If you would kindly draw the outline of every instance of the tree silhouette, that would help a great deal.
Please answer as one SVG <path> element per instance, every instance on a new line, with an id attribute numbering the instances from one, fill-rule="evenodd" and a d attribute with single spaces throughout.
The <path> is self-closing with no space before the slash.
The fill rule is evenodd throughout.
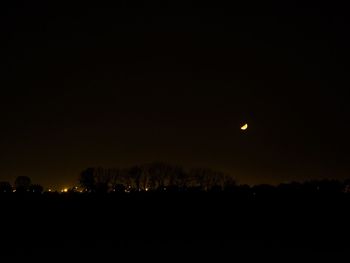
<path id="1" fill-rule="evenodd" d="M 116 188 L 116 186 L 122 184 L 124 180 L 124 178 L 121 170 L 117 169 L 105 169 L 101 167 L 96 168 L 88 168 L 82 172 L 81 172 L 79 180 L 80 186 L 86 190 L 84 191 L 92 192 L 105 193 Z"/>
<path id="2" fill-rule="evenodd" d="M 97 168 L 86 168 L 80 175 L 79 181 L 81 186 L 88 192 L 107 192 L 111 190 L 119 192 L 124 190 L 131 191 L 163 191 L 167 190 L 176 191 L 190 189 L 196 189 L 200 191 L 209 191 L 213 190 L 218 191 L 235 187 L 236 183 L 232 176 L 223 173 L 212 169 L 202 168 L 192 169 L 189 173 L 180 166 L 170 164 L 162 162 L 155 162 L 141 165 L 135 165 L 127 169 L 107 169 L 99 167 Z"/>
<path id="3" fill-rule="evenodd" d="M 140 166 L 134 165 L 136 166 L 132 166 L 128 171 L 128 175 L 132 182 L 136 191 L 140 191 L 141 190 L 140 185 L 141 187 L 141 178 L 143 174 L 143 170 Z"/>
<path id="4" fill-rule="evenodd" d="M 91 192 L 95 190 L 95 182 L 96 184 L 95 177 L 95 169 L 93 168 L 87 168 L 87 169 L 82 172 L 81 171 L 79 182 L 82 188 L 84 188 L 86 191 Z"/>
<path id="5" fill-rule="evenodd" d="M 189 175 L 182 167 L 178 166 L 173 166 L 169 177 L 169 187 L 174 188 L 172 189 L 184 190 L 187 188 L 189 179 Z"/>
<path id="6" fill-rule="evenodd" d="M 109 169 L 110 178 L 110 182 L 111 188 L 112 190 L 116 190 L 116 189 L 120 190 L 120 187 L 123 183 L 123 178 L 122 171 L 119 169 Z"/>
<path id="7" fill-rule="evenodd" d="M 111 169 L 104 169 L 101 167 L 98 168 L 94 170 L 95 187 L 95 191 L 99 193 L 104 193 L 108 192 L 111 187 L 112 176 Z"/>
<path id="8" fill-rule="evenodd" d="M 125 189 L 129 189 L 131 188 L 133 184 L 133 180 L 131 179 L 129 175 L 129 170 L 131 169 L 123 169 L 119 171 L 120 183 L 121 184 L 123 184 Z M 120 187 L 119 188 L 120 190 Z"/>
<path id="9" fill-rule="evenodd" d="M 344 186 L 343 192 L 344 191 L 346 193 L 350 193 L 350 179 L 346 179 L 343 184 Z"/>
<path id="10" fill-rule="evenodd" d="M 5 181 L 4 182 L 0 182 L 0 193 L 8 193 L 12 192 L 12 187 L 10 183 Z"/>
<path id="11" fill-rule="evenodd" d="M 29 188 L 30 192 L 35 193 L 40 193 L 40 195 L 43 191 L 43 186 L 42 186 L 39 184 L 31 184 Z"/>
<path id="12" fill-rule="evenodd" d="M 167 186 L 171 186 L 176 180 L 176 176 L 181 174 L 180 173 L 181 168 L 166 163 L 160 162 L 155 162 L 150 164 L 148 168 L 148 172 L 150 179 L 149 179 L 152 189 L 157 190 L 164 190 Z"/>
<path id="13" fill-rule="evenodd" d="M 221 190 L 225 187 L 226 187 L 230 184 L 235 184 L 235 183 L 234 179 L 230 176 L 223 173 L 222 172 L 207 168 L 195 168 L 190 171 L 190 176 L 192 183 L 193 187 L 198 187 L 202 190 L 207 191 L 209 191 L 215 188 L 217 190 Z"/>
<path id="14" fill-rule="evenodd" d="M 25 176 L 18 176 L 15 181 L 15 188 L 17 192 L 24 192 L 29 191 L 29 188 L 31 184 L 31 179 L 29 177 Z"/>

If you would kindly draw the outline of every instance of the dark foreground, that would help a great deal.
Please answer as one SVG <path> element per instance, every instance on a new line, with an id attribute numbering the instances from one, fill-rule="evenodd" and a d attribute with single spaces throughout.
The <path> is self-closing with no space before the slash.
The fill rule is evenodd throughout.
<path id="1" fill-rule="evenodd" d="M 223 259 L 227 257 L 278 257 L 285 254 L 289 257 L 308 256 L 312 257 L 326 253 L 332 257 L 341 256 L 350 248 L 350 196 L 342 194 L 336 195 L 288 196 L 277 195 L 255 196 L 240 196 L 230 193 L 139 193 L 135 194 L 93 195 L 68 194 L 64 195 L 15 195 L 1 196 L 1 240 L 0 257 L 27 258 L 34 257 L 45 262 L 48 257 L 63 258 L 76 257 L 80 259 L 90 258 L 105 259 L 124 257 L 131 259 L 164 258 L 181 260 L 184 255 L 200 259 Z"/>

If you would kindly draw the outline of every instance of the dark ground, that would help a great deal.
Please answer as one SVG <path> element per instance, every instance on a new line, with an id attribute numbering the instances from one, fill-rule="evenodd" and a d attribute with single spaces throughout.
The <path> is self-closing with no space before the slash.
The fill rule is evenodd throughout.
<path id="1" fill-rule="evenodd" d="M 334 260 L 346 254 L 349 247 L 349 195 L 329 196 L 283 196 L 269 195 L 256 197 L 219 193 L 206 194 L 202 193 L 152 194 L 139 194 L 99 196 L 69 195 L 42 195 L 20 196 L 10 195 L 1 197 L 1 238 L 0 257 L 21 259 L 34 258 L 45 261 L 49 258 L 59 259 L 76 258 L 81 260 L 95 258 L 101 260 L 125 258 L 132 260 L 140 259 L 183 260 L 188 257 L 197 260 L 211 259 L 222 261 L 228 258 L 259 259 L 293 259 L 323 257 L 327 256 Z"/>

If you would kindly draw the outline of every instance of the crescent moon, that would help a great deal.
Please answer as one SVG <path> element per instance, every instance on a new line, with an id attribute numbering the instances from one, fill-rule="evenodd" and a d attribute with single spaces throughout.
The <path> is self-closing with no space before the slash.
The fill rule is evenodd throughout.
<path id="1" fill-rule="evenodd" d="M 247 130 L 248 126 L 247 122 L 246 124 L 244 124 L 241 128 L 241 130 Z"/>

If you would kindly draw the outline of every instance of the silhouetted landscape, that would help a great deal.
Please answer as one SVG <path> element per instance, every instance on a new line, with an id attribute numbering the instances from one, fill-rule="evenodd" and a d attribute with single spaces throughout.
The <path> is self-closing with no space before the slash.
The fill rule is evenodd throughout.
<path id="1" fill-rule="evenodd" d="M 30 178 L 23 176 L 17 178 L 13 187 L 7 182 L 0 182 L 0 198 L 2 213 L 2 239 L 5 245 L 13 248 L 6 252 L 18 249 L 31 251 L 38 246 L 50 246 L 54 247 L 64 244 L 82 249 L 101 243 L 110 245 L 119 243 L 126 245 L 126 241 L 152 242 L 152 240 L 162 240 L 166 242 L 198 240 L 219 240 L 241 244 L 245 242 L 253 242 L 252 247 L 263 249 L 271 241 L 285 248 L 328 247 L 337 245 L 338 249 L 345 249 L 348 244 L 341 239 L 349 234 L 350 180 L 341 181 L 333 180 L 318 180 L 286 183 L 275 186 L 265 184 L 252 186 L 238 184 L 232 176 L 210 169 L 194 169 L 187 171 L 181 167 L 159 162 L 149 164 L 136 166 L 124 170 L 96 168 L 85 169 L 78 179 L 78 186 L 62 192 L 44 191 L 40 185 L 32 184 Z"/>
<path id="2" fill-rule="evenodd" d="M 270 262 L 274 257 L 279 262 L 317 261 L 316 256 L 331 255 L 328 261 L 333 262 L 350 248 L 350 105 L 349 101 L 350 21 L 346 2 L 326 1 L 219 1 L 172 0 L 152 1 L 116 1 L 106 4 L 100 1 L 28 1 L 2 0 L 0 8 L 0 88 L 0 263 L 18 259 L 22 262 L 78 261 L 115 262 L 148 261 L 205 262 L 235 262 L 239 257 L 256 262 Z"/>

